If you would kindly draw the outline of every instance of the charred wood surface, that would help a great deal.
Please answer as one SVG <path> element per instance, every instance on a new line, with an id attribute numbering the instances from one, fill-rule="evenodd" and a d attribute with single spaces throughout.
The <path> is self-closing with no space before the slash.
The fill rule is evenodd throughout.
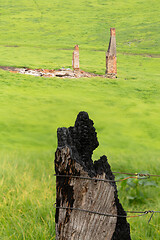
<path id="1" fill-rule="evenodd" d="M 55 167 L 56 175 L 68 175 L 104 179 L 112 180 L 114 181 L 109 182 L 68 177 L 57 177 L 56 186 L 57 195 L 56 196 L 56 206 L 61 208 L 56 208 L 56 214 L 55 218 L 56 224 L 56 240 L 130 240 L 130 228 L 125 217 L 119 217 L 103 216 L 96 214 L 74 210 L 72 208 L 82 209 L 107 214 L 126 216 L 126 213 L 119 202 L 116 185 L 114 179 L 111 169 L 106 156 L 102 156 L 98 161 L 93 162 L 91 157 L 93 152 L 99 145 L 97 138 L 97 135 L 93 126 L 93 121 L 91 120 L 86 112 L 80 112 L 77 117 L 74 127 L 64 128 L 59 128 L 57 132 L 58 138 L 58 147 L 55 156 Z"/>

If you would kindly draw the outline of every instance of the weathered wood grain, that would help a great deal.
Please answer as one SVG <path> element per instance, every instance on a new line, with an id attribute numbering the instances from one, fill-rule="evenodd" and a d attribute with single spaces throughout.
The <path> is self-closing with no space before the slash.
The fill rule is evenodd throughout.
<path id="1" fill-rule="evenodd" d="M 106 214 L 120 215 L 124 215 L 126 214 L 118 200 L 115 182 L 103 182 L 101 181 L 67 177 L 57 177 L 56 186 L 57 191 L 56 202 L 56 207 L 63 207 L 68 209 L 56 208 L 56 240 L 112 240 L 118 239 L 129 240 L 130 238 L 130 232 L 129 225 L 126 221 L 126 218 L 112 217 L 101 216 L 101 215 L 69 209 L 71 208 L 75 208 L 98 212 Z M 94 149 L 98 146 L 98 142 L 92 120 L 90 120 L 87 113 L 81 112 L 78 116 L 74 127 L 58 129 L 58 146 L 55 157 L 55 169 L 57 175 L 69 175 L 94 178 L 114 180 L 114 176 L 112 173 L 109 165 L 106 156 L 102 156 L 99 160 L 94 163 L 91 158 Z"/>

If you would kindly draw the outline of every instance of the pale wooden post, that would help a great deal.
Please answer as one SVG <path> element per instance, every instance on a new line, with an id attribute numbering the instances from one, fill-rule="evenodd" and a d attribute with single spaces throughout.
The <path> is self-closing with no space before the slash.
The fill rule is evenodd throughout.
<path id="1" fill-rule="evenodd" d="M 56 182 L 56 214 L 55 218 L 56 226 L 56 240 L 130 240 L 130 227 L 126 220 L 126 214 L 119 202 L 115 181 L 106 156 L 102 156 L 98 161 L 93 162 L 91 158 L 94 149 L 99 145 L 93 123 L 86 112 L 80 112 L 77 117 L 74 127 L 64 128 L 58 128 L 58 147 L 55 156 L 55 169 L 57 177 Z M 105 179 L 107 181 L 98 181 L 101 179 Z M 100 215 L 105 213 L 107 216 Z M 119 215 L 124 217 L 118 217 Z"/>
<path id="2" fill-rule="evenodd" d="M 115 28 L 110 28 L 110 40 L 108 50 L 106 54 L 106 73 L 108 77 L 115 78 L 117 75 L 117 65 L 116 48 L 116 37 Z"/>
<path id="3" fill-rule="evenodd" d="M 77 45 L 75 45 L 74 52 L 73 53 L 72 66 L 74 70 L 79 70 L 79 46 Z"/>

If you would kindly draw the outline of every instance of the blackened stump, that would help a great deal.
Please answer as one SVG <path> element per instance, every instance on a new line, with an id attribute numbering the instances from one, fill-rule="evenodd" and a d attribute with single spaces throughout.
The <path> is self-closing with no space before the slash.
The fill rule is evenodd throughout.
<path id="1" fill-rule="evenodd" d="M 72 208 L 76 208 L 108 214 L 126 216 L 126 213 L 119 202 L 116 185 L 114 181 L 108 182 L 102 182 L 94 180 L 81 179 L 79 178 L 63 177 L 57 176 L 56 187 L 57 192 L 56 199 L 56 206 L 61 208 L 56 208 L 56 214 L 55 218 L 56 224 L 56 240 L 130 240 L 130 227 L 125 217 L 108 217 L 81 211 L 70 209 Z M 97 135 L 93 126 L 93 121 L 91 120 L 86 112 L 80 112 L 77 117 L 74 127 L 64 128 L 59 128 L 57 132 L 58 134 L 58 147 L 55 156 L 55 167 L 56 175 L 69 175 L 94 178 L 114 180 L 114 176 L 111 170 L 106 156 L 102 156 L 98 161 L 93 162 L 91 157 L 93 152 L 99 145 L 97 138 Z M 61 207 L 67 208 L 62 210 Z"/>

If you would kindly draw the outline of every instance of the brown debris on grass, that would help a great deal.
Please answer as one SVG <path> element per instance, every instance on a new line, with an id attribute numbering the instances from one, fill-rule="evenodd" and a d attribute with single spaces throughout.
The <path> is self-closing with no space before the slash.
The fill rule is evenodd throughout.
<path id="1" fill-rule="evenodd" d="M 24 67 L 23 68 L 9 67 L 4 66 L 0 66 L 0 70 L 1 69 L 12 72 L 13 73 L 17 73 L 30 75 L 34 76 L 45 77 L 52 77 L 69 78 L 81 78 L 85 77 L 87 78 L 94 77 L 98 77 L 107 78 L 110 77 L 106 75 L 102 75 L 86 72 L 82 70 L 73 70 L 69 68 L 62 68 L 57 70 L 43 69 L 32 69 Z"/>

